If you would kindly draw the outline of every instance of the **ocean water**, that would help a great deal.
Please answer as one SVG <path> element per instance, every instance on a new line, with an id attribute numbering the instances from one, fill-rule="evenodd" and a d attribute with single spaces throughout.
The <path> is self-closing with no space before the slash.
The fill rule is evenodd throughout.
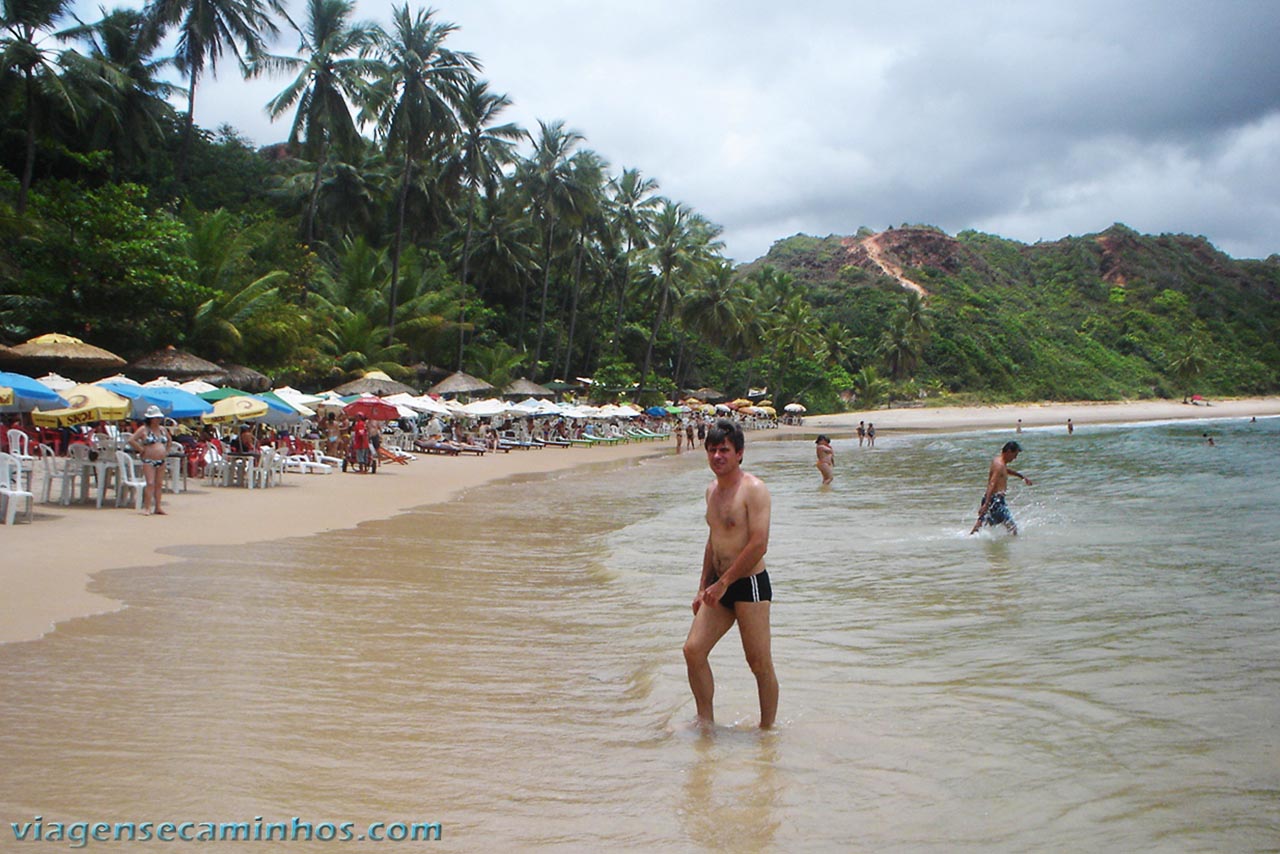
<path id="1" fill-rule="evenodd" d="M 130 607 L 118 613 L 67 623 L 42 641 L 0 647 L 0 847 L 19 850 L 9 823 L 43 822 L 350 822 L 358 835 L 372 822 L 440 822 L 442 846 L 457 851 L 1277 851 L 1280 836 L 1280 419 L 1027 431 L 1016 467 L 1036 485 L 1011 484 L 1010 503 L 1022 532 L 969 535 L 990 460 L 1009 432 L 881 436 L 874 451 L 836 440 L 837 483 L 820 488 L 812 441 L 759 441 L 749 434 L 745 466 L 771 487 L 774 656 L 782 691 L 777 730 L 760 733 L 754 685 L 733 630 L 715 651 L 717 729 L 697 730 L 681 655 L 706 532 L 701 497 L 710 477 L 700 452 L 658 457 L 480 488 L 455 501 L 349 531 L 215 552 L 193 551 L 177 566 L 104 573 L 95 584 Z M 423 844 L 362 844 L 356 850 L 422 850 Z M 287 850 L 330 851 L 351 847 L 313 840 Z M 216 850 L 263 850 L 263 843 L 220 843 Z"/>

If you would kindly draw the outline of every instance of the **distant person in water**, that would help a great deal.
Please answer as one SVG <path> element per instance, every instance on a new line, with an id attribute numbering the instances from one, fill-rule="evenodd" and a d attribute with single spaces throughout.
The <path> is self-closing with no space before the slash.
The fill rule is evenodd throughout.
<path id="1" fill-rule="evenodd" d="M 816 438 L 816 453 L 817 457 L 816 466 L 822 476 L 822 485 L 828 485 L 832 483 L 834 476 L 834 454 L 829 437 L 821 435 Z"/>
<path id="2" fill-rule="evenodd" d="M 1066 424 L 1068 435 L 1073 434 L 1074 430 L 1074 426 L 1072 421 L 1069 417 Z"/>
<path id="3" fill-rule="evenodd" d="M 868 447 L 872 448 L 875 446 L 876 430 L 873 423 L 869 423 L 867 426 L 867 437 Z"/>
<path id="4" fill-rule="evenodd" d="M 970 532 L 971 536 L 985 525 L 1003 524 L 1013 536 L 1017 534 L 1017 526 L 1007 506 L 1006 495 L 1008 475 L 1012 475 L 1021 479 L 1029 487 L 1033 481 L 1008 466 L 1017 458 L 1022 448 L 1017 442 L 1011 441 L 1004 444 L 1000 453 L 993 458 L 989 470 L 988 484 L 981 503 L 977 520 Z"/>
<path id="5" fill-rule="evenodd" d="M 1206 432 L 1202 434 L 1203 436 L 1209 446 L 1215 446 L 1215 442 L 1212 436 Z"/>
<path id="6" fill-rule="evenodd" d="M 1020 417 L 1017 421 L 1016 433 L 1021 434 L 1022 432 L 1022 420 Z"/>
<path id="7" fill-rule="evenodd" d="M 862 447 L 866 436 L 866 429 L 864 421 L 860 421 L 857 428 L 857 432 L 859 447 Z"/>
<path id="8" fill-rule="evenodd" d="M 778 700 L 778 684 L 771 657 L 770 606 L 771 586 L 763 558 L 768 548 L 771 499 L 764 482 L 741 469 L 745 441 L 741 427 L 732 421 L 719 420 L 708 431 L 704 446 L 715 480 L 706 488 L 706 518 L 709 528 L 698 591 L 692 603 L 694 618 L 683 651 L 699 721 L 705 725 L 713 723 L 714 678 L 708 659 L 712 649 L 736 621 L 747 662 L 757 681 L 762 730 L 774 725 Z"/>

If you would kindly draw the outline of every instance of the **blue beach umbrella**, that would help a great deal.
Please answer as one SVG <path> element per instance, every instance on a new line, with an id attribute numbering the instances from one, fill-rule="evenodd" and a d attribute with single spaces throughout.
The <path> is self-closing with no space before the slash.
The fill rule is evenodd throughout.
<path id="1" fill-rule="evenodd" d="M 0 371 L 0 411 L 24 411 L 32 409 L 38 405 L 46 408 L 67 407 L 67 401 L 56 392 L 38 381 L 22 374 Z"/>
<path id="2" fill-rule="evenodd" d="M 133 415 L 138 416 L 147 408 L 152 405 L 159 407 L 167 416 L 176 419 L 193 418 L 213 412 L 213 406 L 199 397 L 184 390 L 176 388 L 149 386 L 137 386 L 124 383 L 103 382 L 97 384 L 128 399 L 132 402 Z"/>
<path id="3" fill-rule="evenodd" d="M 668 413 L 666 408 L 661 406 L 652 406 L 646 410 L 646 413 L 651 416 L 660 417 L 667 415 Z"/>

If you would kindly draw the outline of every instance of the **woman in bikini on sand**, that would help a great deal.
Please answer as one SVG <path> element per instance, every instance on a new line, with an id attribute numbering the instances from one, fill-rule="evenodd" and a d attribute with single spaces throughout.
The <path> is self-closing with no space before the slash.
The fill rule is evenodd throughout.
<path id="1" fill-rule="evenodd" d="M 145 514 L 167 515 L 161 508 L 161 497 L 164 473 L 163 469 L 171 440 L 168 430 L 163 425 L 163 412 L 156 406 L 151 406 L 143 413 L 144 423 L 129 438 L 128 443 L 138 453 L 142 466 L 145 483 L 143 498 L 143 508 Z"/>

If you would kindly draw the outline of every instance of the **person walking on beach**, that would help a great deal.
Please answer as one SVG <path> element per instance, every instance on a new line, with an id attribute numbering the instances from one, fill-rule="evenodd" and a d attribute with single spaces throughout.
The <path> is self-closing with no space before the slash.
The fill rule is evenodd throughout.
<path id="1" fill-rule="evenodd" d="M 984 524 L 988 525 L 1003 524 L 1013 535 L 1017 536 L 1017 526 L 1006 504 L 1007 476 L 1012 475 L 1021 479 L 1028 486 L 1033 485 L 1031 480 L 1009 467 L 1021 451 L 1021 446 L 1014 440 L 1005 443 L 1000 452 L 992 460 L 990 467 L 987 487 L 979 509 L 977 520 L 969 534 L 975 534 Z"/>
<path id="2" fill-rule="evenodd" d="M 681 424 L 678 420 L 675 425 L 674 432 L 676 440 L 677 454 L 681 453 L 683 449 L 684 431 Z"/>
<path id="3" fill-rule="evenodd" d="M 706 488 L 706 519 L 709 527 L 698 591 L 692 603 L 694 619 L 683 649 L 699 721 L 705 726 L 713 723 L 714 680 L 708 654 L 736 621 L 747 662 L 756 679 L 761 713 L 760 728 L 769 729 L 775 722 L 779 691 L 771 655 L 770 611 L 771 587 L 763 559 L 768 547 L 771 499 L 764 482 L 741 469 L 745 440 L 741 427 L 732 421 L 720 420 L 708 430 L 705 446 L 708 463 L 716 479 Z"/>
<path id="4" fill-rule="evenodd" d="M 834 454 L 829 437 L 825 435 L 819 435 L 816 440 L 816 452 L 817 456 L 816 467 L 822 475 L 822 485 L 828 485 L 832 483 L 834 476 Z"/>
<path id="5" fill-rule="evenodd" d="M 128 439 L 129 446 L 138 454 L 142 467 L 145 484 L 143 494 L 143 512 L 147 515 L 167 515 L 161 508 L 161 498 L 163 482 L 163 470 L 171 440 L 169 432 L 163 425 L 163 413 L 159 407 L 152 405 L 143 414 L 144 423 Z"/>

